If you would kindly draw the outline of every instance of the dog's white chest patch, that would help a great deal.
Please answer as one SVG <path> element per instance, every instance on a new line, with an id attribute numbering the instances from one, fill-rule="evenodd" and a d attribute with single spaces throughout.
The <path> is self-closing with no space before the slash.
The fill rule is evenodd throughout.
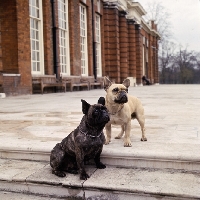
<path id="1" fill-rule="evenodd" d="M 124 120 L 121 118 L 114 116 L 109 117 L 112 118 L 110 120 L 111 124 L 116 124 L 120 125 L 124 124 Z"/>

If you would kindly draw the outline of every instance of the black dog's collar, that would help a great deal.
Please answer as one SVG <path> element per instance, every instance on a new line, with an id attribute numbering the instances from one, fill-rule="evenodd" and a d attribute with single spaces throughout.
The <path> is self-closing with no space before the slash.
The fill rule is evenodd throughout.
<path id="1" fill-rule="evenodd" d="M 100 137 L 101 136 L 103 132 L 102 131 L 99 135 L 95 136 L 88 134 L 88 132 L 85 132 L 81 130 L 80 125 L 79 127 L 79 131 L 86 136 L 88 136 L 92 138 Z"/>

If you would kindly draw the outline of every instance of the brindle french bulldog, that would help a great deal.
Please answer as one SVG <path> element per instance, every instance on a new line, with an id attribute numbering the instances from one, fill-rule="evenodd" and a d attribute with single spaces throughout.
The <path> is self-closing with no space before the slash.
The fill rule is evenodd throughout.
<path id="1" fill-rule="evenodd" d="M 147 139 L 145 135 L 145 123 L 144 110 L 141 101 L 137 98 L 133 96 L 127 94 L 128 92 L 128 88 L 130 85 L 130 81 L 129 79 L 125 79 L 122 84 L 117 84 L 113 83 L 106 77 L 104 77 L 104 88 L 107 94 L 106 95 L 106 106 L 109 111 L 110 117 L 110 121 L 106 124 L 105 129 L 106 127 L 106 135 L 107 135 L 105 144 L 109 144 L 111 140 L 111 124 L 114 124 L 121 125 L 121 131 L 116 138 L 116 139 L 120 139 L 123 135 L 125 131 L 124 142 L 124 147 L 128 147 L 132 146 L 130 138 L 131 124 L 131 119 L 132 119 L 136 118 L 138 121 L 141 127 L 142 135 L 141 141 L 147 141 Z"/>
<path id="2" fill-rule="evenodd" d="M 103 127 L 104 129 L 106 123 L 110 120 L 108 112 L 105 106 L 105 102 L 104 98 L 100 97 L 98 103 L 98 104 L 91 105 L 84 100 L 82 100 L 82 111 L 84 115 L 80 123 L 80 125 L 65 138 L 63 139 L 61 143 L 57 143 L 51 152 L 50 159 L 50 164 L 52 168 L 52 173 L 60 177 L 66 176 L 65 171 L 69 173 L 77 174 L 79 170 L 81 180 L 85 180 L 90 177 L 86 172 L 84 166 L 84 161 L 94 158 L 95 163 L 97 168 L 102 169 L 107 167 L 104 164 L 100 162 L 100 155 L 102 151 L 105 141 L 105 137 L 103 131 Z"/>

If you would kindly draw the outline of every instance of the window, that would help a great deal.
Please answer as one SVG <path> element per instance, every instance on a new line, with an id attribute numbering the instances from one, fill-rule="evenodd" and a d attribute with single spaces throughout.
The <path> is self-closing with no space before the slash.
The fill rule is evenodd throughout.
<path id="1" fill-rule="evenodd" d="M 146 48 L 146 62 L 148 62 L 148 48 Z"/>
<path id="2" fill-rule="evenodd" d="M 69 49 L 69 39 L 68 22 L 68 0 L 58 0 L 58 10 L 59 28 L 59 39 L 60 57 L 60 65 L 61 73 L 65 74 L 70 75 L 70 66 Z"/>
<path id="3" fill-rule="evenodd" d="M 88 63 L 87 46 L 87 22 L 86 7 L 82 5 L 80 5 L 80 33 L 81 49 L 81 74 L 84 75 L 88 75 Z"/>
<path id="4" fill-rule="evenodd" d="M 145 46 L 143 44 L 143 50 L 142 48 L 143 53 L 142 57 L 143 55 L 143 66 L 142 71 L 143 69 L 142 74 L 145 75 L 145 63 L 146 65 L 145 60 Z"/>
<path id="5" fill-rule="evenodd" d="M 143 35 L 143 45 L 145 45 L 145 37 Z"/>
<path id="6" fill-rule="evenodd" d="M 96 15 L 96 21 L 95 19 L 96 23 L 95 27 L 96 39 L 96 60 L 97 72 L 97 76 L 102 76 L 102 72 L 101 57 L 101 36 L 100 21 L 100 16 L 98 15 Z"/>
<path id="7" fill-rule="evenodd" d="M 29 5 L 30 23 L 30 32 L 31 50 L 31 63 L 32 73 L 35 74 L 44 74 L 44 63 L 43 44 L 43 31 L 42 12 L 42 1 L 40 0 L 29 0 Z"/>

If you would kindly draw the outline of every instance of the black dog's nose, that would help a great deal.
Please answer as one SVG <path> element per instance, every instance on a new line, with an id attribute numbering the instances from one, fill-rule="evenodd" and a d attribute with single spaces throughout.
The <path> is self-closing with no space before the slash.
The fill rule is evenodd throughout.
<path id="1" fill-rule="evenodd" d="M 104 118 L 106 122 L 107 120 L 107 122 L 110 121 L 110 118 L 107 114 Z"/>

